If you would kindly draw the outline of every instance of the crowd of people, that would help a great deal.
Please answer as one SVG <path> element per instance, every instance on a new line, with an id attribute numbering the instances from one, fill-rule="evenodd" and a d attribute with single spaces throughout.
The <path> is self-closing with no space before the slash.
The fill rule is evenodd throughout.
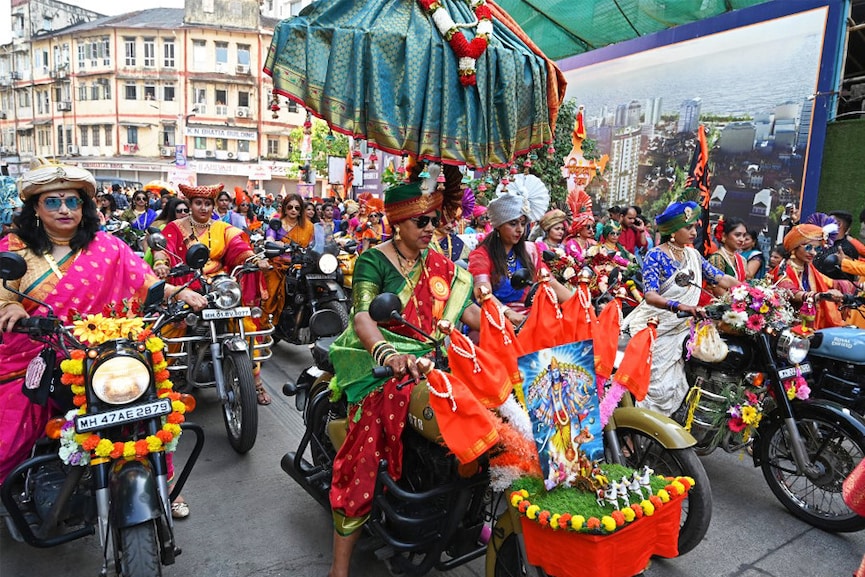
<path id="1" fill-rule="evenodd" d="M 336 457 L 331 502 L 334 510 L 335 544 L 331 577 L 345 577 L 355 541 L 370 509 L 371 478 L 363 463 L 375 468 L 378 459 L 364 459 L 371 452 L 396 450 L 387 439 L 397 437 L 380 415 L 405 413 L 405 393 L 393 387 L 395 381 L 371 377 L 370 366 L 388 365 L 396 376 L 420 376 L 416 360 L 429 353 L 429 345 L 401 325 L 374 323 L 368 312 L 372 298 L 385 291 L 399 295 L 405 319 L 434 335 L 442 318 L 476 331 L 481 323 L 478 302 L 492 296 L 507 321 L 517 328 L 531 312 L 525 301 L 529 289 L 512 286 L 510 279 L 523 268 L 534 278 L 540 269 L 550 269 L 549 254 L 592 268 L 597 276 L 609 274 L 613 267 L 641 269 L 645 300 L 624 320 L 623 329 L 634 335 L 654 317 L 659 320 L 649 392 L 642 405 L 669 416 L 680 406 L 687 390 L 682 349 L 690 323 L 676 314 L 682 310 L 700 317 L 707 289 L 718 295 L 744 281 L 766 278 L 791 291 L 793 303 L 806 303 L 819 291 L 839 300 L 842 293 L 858 290 L 857 277 L 865 274 L 865 245 L 848 235 L 853 216 L 844 212 L 832 213 L 838 227 L 835 249 L 847 279 L 830 279 L 814 267 L 813 257 L 829 244 L 825 227 L 792 221 L 782 243 L 767 254 L 759 234 L 735 217 L 720 220 L 713 229 L 714 251 L 707 259 L 694 247 L 701 210 L 695 202 L 674 202 L 651 220 L 637 206 L 612 207 L 602 216 L 594 211 L 586 193 L 569 198 L 567 208 L 529 202 L 516 190 L 505 190 L 484 206 L 478 204 L 466 215 L 446 211 L 442 193 L 413 180 L 387 189 L 383 199 L 363 195 L 356 200 L 305 199 L 298 194 L 250 196 L 238 187 L 232 197 L 220 184 L 134 192 L 123 210 L 116 191 L 97 193 L 93 175 L 76 167 L 45 164 L 29 171 L 18 182 L 23 206 L 0 241 L 0 249 L 21 253 L 28 265 L 27 275 L 12 286 L 51 304 L 62 318 L 74 304 L 79 313 L 96 312 L 113 300 L 140 295 L 181 261 L 191 243 L 204 243 L 211 251 L 205 274 L 227 271 L 253 255 L 249 233 L 263 227 L 266 239 L 320 249 L 339 237 L 356 241 L 358 257 L 354 270 L 351 324 L 330 349 L 338 384 L 350 403 L 352 419 L 347 439 Z M 25 455 L 39 434 L 50 410 L 30 403 L 21 393 L 21 381 L 39 346 L 22 335 L 7 334 L 0 348 L 0 387 L 3 425 L 0 447 L 0 479 Z M 245 276 L 242 301 L 277 316 L 286 298 L 283 276 L 288 257 L 257 261 L 262 274 Z M 142 260 L 119 239 L 100 230 L 112 219 L 124 219 L 137 231 L 159 227 L 169 244 Z M 8 334 L 17 320 L 42 312 L 38 306 L 4 290 L 0 292 L 0 331 Z M 816 315 L 815 329 L 844 323 L 833 300 L 822 300 Z M 573 288 L 553 277 L 551 286 L 561 304 L 573 296 Z M 79 279 L 84 264 L 97 259 L 103 278 Z M 206 305 L 203 296 L 187 288 L 179 296 L 196 308 Z M 255 367 L 259 404 L 272 403 Z M 370 429 L 381 442 L 366 443 Z M 398 432 L 405 419 L 396 419 Z"/>

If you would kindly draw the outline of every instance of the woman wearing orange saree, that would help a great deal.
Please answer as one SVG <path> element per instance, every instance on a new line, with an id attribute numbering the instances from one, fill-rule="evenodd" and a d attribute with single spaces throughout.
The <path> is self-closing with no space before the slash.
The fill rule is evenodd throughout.
<path id="1" fill-rule="evenodd" d="M 823 230 L 819 226 L 810 224 L 795 225 L 786 235 L 783 242 L 785 250 L 790 254 L 784 274 L 777 283 L 777 287 L 789 289 L 793 294 L 792 301 L 800 305 L 808 299 L 814 302 L 816 313 L 812 328 L 816 330 L 824 328 L 840 326 L 844 325 L 837 303 L 841 301 L 843 293 L 852 292 L 856 288 L 847 281 L 830 279 L 818 271 L 812 262 L 816 254 L 821 250 L 824 241 Z M 827 293 L 833 296 L 832 300 L 815 299 L 818 293 Z"/>
<path id="2" fill-rule="evenodd" d="M 304 202 L 300 194 L 291 194 L 286 197 L 281 206 L 279 219 L 280 223 L 280 229 L 267 228 L 266 239 L 285 244 L 293 242 L 303 248 L 309 247 L 314 239 L 315 227 L 305 216 L 303 209 Z M 284 307 L 286 298 L 285 287 L 285 276 L 292 265 L 290 256 L 283 256 L 270 260 L 272 268 L 264 273 L 268 296 L 261 305 L 266 317 L 271 314 L 277 326 L 279 317 Z"/>
<path id="3" fill-rule="evenodd" d="M 27 271 L 21 279 L 9 282 L 10 286 L 31 297 L 46 302 L 63 322 L 70 322 L 73 313 L 88 314 L 102 313 L 103 307 L 133 298 L 144 299 L 149 286 L 158 280 L 141 259 L 134 255 L 129 247 L 117 238 L 99 231 L 100 221 L 94 201 L 96 182 L 88 171 L 76 167 L 51 164 L 35 166 L 21 177 L 18 184 L 20 196 L 24 203 L 21 214 L 15 219 L 12 232 L 0 240 L 0 251 L 11 251 L 21 256 L 27 264 Z M 22 393 L 22 383 L 29 364 L 45 346 L 23 334 L 9 332 L 18 320 L 32 316 L 45 316 L 48 312 L 44 307 L 0 287 L 0 332 L 3 338 L 0 350 L 0 483 L 12 468 L 25 458 L 33 444 L 43 433 L 44 427 L 54 408 L 49 401 L 45 406 L 33 403 Z M 187 289 L 178 296 L 199 309 L 207 303 L 204 297 Z"/>

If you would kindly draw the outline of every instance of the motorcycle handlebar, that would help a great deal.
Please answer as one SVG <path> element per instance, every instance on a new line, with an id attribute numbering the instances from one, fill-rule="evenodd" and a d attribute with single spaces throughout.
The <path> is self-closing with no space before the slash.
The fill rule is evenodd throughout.
<path id="1" fill-rule="evenodd" d="M 393 369 L 389 366 L 377 366 L 372 369 L 372 376 L 378 379 L 386 378 L 390 378 L 394 376 Z"/>
<path id="2" fill-rule="evenodd" d="M 56 332 L 59 326 L 58 319 L 47 317 L 29 317 L 18 320 L 13 328 L 13 332 L 29 334 L 30 335 L 43 335 Z"/>

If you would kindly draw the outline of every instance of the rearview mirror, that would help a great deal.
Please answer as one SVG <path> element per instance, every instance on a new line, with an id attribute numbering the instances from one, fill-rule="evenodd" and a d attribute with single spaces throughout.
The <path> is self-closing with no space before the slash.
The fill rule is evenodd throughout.
<path id="1" fill-rule="evenodd" d="M 531 285 L 532 283 L 532 278 L 528 269 L 519 269 L 510 277 L 510 283 L 514 290 L 522 290 Z"/>
<path id="2" fill-rule="evenodd" d="M 152 307 L 162 302 L 164 298 L 165 280 L 160 280 L 149 287 L 143 306 L 143 310 L 147 311 Z"/>
<path id="3" fill-rule="evenodd" d="M 157 228 L 155 232 L 151 232 L 147 240 L 149 248 L 153 251 L 162 251 L 166 249 L 167 245 L 167 241 L 165 237 Z"/>
<path id="4" fill-rule="evenodd" d="M 548 250 L 542 250 L 542 258 L 545 263 L 551 263 L 558 260 L 558 256 L 555 252 Z"/>
<path id="5" fill-rule="evenodd" d="M 282 228 L 282 224 L 280 219 L 274 218 L 269 221 L 268 226 L 271 230 L 278 231 Z"/>
<path id="6" fill-rule="evenodd" d="M 210 254 L 208 247 L 200 243 L 195 243 L 187 249 L 186 259 L 186 263 L 191 269 L 200 270 L 205 265 L 209 258 Z"/>
<path id="7" fill-rule="evenodd" d="M 17 280 L 23 277 L 27 269 L 27 265 L 22 256 L 12 252 L 2 252 L 0 255 L 0 277 L 4 281 L 8 281 Z"/>
<path id="8" fill-rule="evenodd" d="M 369 313 L 372 319 L 378 323 L 393 320 L 395 312 L 398 316 L 402 311 L 402 304 L 397 294 L 385 292 L 376 296 L 370 304 Z"/>

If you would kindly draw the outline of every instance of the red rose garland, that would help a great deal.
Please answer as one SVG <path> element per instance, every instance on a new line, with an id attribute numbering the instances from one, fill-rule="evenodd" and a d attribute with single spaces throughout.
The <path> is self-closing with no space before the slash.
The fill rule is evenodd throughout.
<path id="1" fill-rule="evenodd" d="M 492 30 L 492 13 L 484 0 L 471 0 L 471 4 L 477 19 L 476 28 L 476 36 L 469 42 L 439 0 L 419 0 L 420 4 L 432 18 L 438 30 L 449 43 L 459 61 L 459 74 L 461 84 L 465 86 L 476 85 L 476 61 L 487 49 Z"/>

